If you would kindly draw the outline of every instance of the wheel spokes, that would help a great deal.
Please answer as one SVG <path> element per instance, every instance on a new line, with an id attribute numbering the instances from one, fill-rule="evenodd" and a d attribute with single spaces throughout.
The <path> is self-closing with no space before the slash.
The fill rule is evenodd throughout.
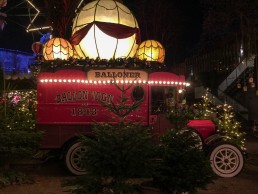
<path id="1" fill-rule="evenodd" d="M 214 159 L 215 163 L 215 167 L 216 165 L 218 169 L 222 169 L 221 170 L 226 172 L 227 173 L 233 172 L 236 169 L 239 162 L 238 163 L 238 158 L 236 154 L 236 153 L 229 149 L 225 149 L 227 148 L 224 149 L 219 151 L 216 155 Z"/>

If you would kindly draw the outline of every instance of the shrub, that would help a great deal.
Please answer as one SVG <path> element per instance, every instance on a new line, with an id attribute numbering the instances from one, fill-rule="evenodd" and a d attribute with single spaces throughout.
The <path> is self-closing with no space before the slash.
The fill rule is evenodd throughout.
<path id="1" fill-rule="evenodd" d="M 204 187 L 213 180 L 213 172 L 211 168 L 209 160 L 200 149 L 196 148 L 197 141 L 194 136 L 192 136 L 190 131 L 184 130 L 171 130 L 161 138 L 161 143 L 159 148 L 160 158 L 159 162 L 156 167 L 153 177 L 153 185 L 161 189 L 164 193 L 183 192 L 193 192 L 198 188 L 202 188 Z"/>
<path id="2" fill-rule="evenodd" d="M 167 118 L 173 125 L 175 129 L 181 129 L 186 126 L 188 121 L 194 118 L 194 115 L 192 110 L 186 105 L 181 105 L 183 106 L 177 107 L 173 110 L 167 114 Z"/>
<path id="3" fill-rule="evenodd" d="M 131 124 L 121 124 L 117 125 L 101 124 L 96 124 L 93 129 L 94 139 L 84 137 L 80 138 L 82 142 L 87 149 L 82 157 L 82 164 L 86 170 L 87 174 L 72 181 L 70 180 L 65 183 L 66 186 L 71 185 L 76 186 L 72 190 L 72 192 L 77 194 L 82 193 L 88 193 L 92 194 L 97 193 L 127 193 L 136 192 L 139 186 L 138 183 L 129 182 L 133 178 L 138 178 L 147 177 L 152 168 L 152 164 L 151 160 L 153 157 L 153 145 L 151 142 L 151 137 L 147 128 L 139 125 Z"/>
<path id="4" fill-rule="evenodd" d="M 36 104 L 35 91 L 24 91 L 20 92 L 14 91 L 12 92 L 4 93 L 0 101 L 0 163 L 8 166 L 9 162 L 29 155 L 35 152 L 39 147 L 39 142 L 41 138 L 42 134 L 35 129 L 35 110 Z"/>

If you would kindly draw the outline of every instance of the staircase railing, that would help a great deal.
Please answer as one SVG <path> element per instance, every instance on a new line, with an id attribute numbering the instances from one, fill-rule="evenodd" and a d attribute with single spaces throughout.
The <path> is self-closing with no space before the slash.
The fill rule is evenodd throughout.
<path id="1" fill-rule="evenodd" d="M 226 94 L 222 92 L 220 92 L 219 98 L 224 99 L 225 102 L 233 107 L 234 111 L 238 113 L 240 116 L 246 120 L 248 120 L 248 109 L 232 98 Z"/>
<path id="2" fill-rule="evenodd" d="M 225 91 L 231 84 L 235 82 L 235 81 L 246 69 L 250 67 L 254 67 L 254 62 L 255 56 L 251 56 L 249 59 L 245 60 L 242 61 L 228 76 L 219 86 L 218 88 L 218 92 L 219 96 L 221 95 L 220 93 Z"/>
<path id="3" fill-rule="evenodd" d="M 195 98 L 200 98 L 206 94 L 207 94 L 210 99 L 212 99 L 212 103 L 213 103 L 216 105 L 221 105 L 225 103 L 225 102 L 233 107 L 234 111 L 238 114 L 243 118 L 246 120 L 248 120 L 248 109 L 229 96 L 225 94 L 225 93 L 221 91 L 219 93 L 221 94 L 218 96 L 216 96 L 210 92 L 202 86 L 200 87 L 195 88 Z"/>

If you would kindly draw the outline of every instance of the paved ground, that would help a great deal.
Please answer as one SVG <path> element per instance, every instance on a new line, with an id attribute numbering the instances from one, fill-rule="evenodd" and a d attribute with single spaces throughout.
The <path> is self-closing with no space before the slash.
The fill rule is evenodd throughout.
<path id="1" fill-rule="evenodd" d="M 198 190 L 198 194 L 258 194 L 258 137 L 247 135 L 247 147 L 248 157 L 244 168 L 242 172 L 237 176 L 233 178 L 219 178 L 215 180 L 213 184 L 209 184 L 206 190 Z M 30 166 L 27 168 L 31 168 L 32 175 L 36 183 L 25 185 L 12 185 L 0 190 L 0 194 L 60 194 L 67 193 L 61 185 L 63 180 L 72 177 L 60 164 L 60 162 L 54 161 L 50 161 L 46 163 L 41 165 Z"/>
<path id="2" fill-rule="evenodd" d="M 201 194 L 258 194 L 258 137 L 253 136 L 248 134 L 247 139 L 247 147 L 248 157 L 245 164 L 243 171 L 237 176 L 232 178 L 218 178 L 218 179 L 214 181 L 214 183 L 207 186 L 207 190 L 199 190 L 198 193 Z"/>

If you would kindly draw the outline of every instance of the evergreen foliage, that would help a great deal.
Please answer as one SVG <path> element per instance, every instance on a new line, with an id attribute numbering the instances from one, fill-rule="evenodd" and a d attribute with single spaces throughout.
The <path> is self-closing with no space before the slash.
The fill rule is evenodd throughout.
<path id="1" fill-rule="evenodd" d="M 29 184 L 34 183 L 33 178 L 22 172 L 18 172 L 14 170 L 7 170 L 9 171 L 4 171 L 0 172 L 0 188 L 13 184 L 13 183 L 18 184 Z"/>
<path id="2" fill-rule="evenodd" d="M 72 180 L 68 180 L 65 184 L 65 186 L 73 185 L 72 192 L 77 194 L 82 193 L 96 194 L 101 193 L 130 193 L 137 192 L 139 186 L 137 182 L 131 182 L 130 180 L 134 178 L 140 178 L 147 177 L 148 173 L 151 172 L 152 167 L 153 149 L 153 145 L 151 142 L 151 137 L 147 128 L 139 125 L 131 124 L 121 124 L 117 125 L 101 124 L 95 124 L 93 131 L 95 139 L 91 139 L 86 137 L 82 137 L 81 141 L 87 149 L 86 150 L 82 157 L 82 164 L 87 172 L 87 174 Z"/>
<path id="3" fill-rule="evenodd" d="M 112 101 L 110 102 L 99 101 L 100 104 L 104 107 L 105 107 L 111 112 L 118 116 L 120 123 L 123 125 L 127 116 L 133 111 L 137 109 L 140 105 L 142 103 L 143 99 L 138 100 L 133 102 L 132 104 L 127 104 L 128 98 L 126 95 L 126 94 L 132 86 L 131 84 L 126 87 L 125 86 L 123 83 L 122 86 L 118 86 L 114 80 L 114 84 L 117 90 L 121 91 L 121 95 L 119 99 L 119 103 L 116 103 Z"/>
<path id="4" fill-rule="evenodd" d="M 159 149 L 160 157 L 160 161 L 155 170 L 153 178 L 154 186 L 158 187 L 166 194 L 174 193 L 175 191 L 179 193 L 186 192 L 194 192 L 198 188 L 203 188 L 214 179 L 214 175 L 210 165 L 209 159 L 205 155 L 203 151 L 199 149 L 195 146 L 199 141 L 192 135 L 191 131 L 185 130 L 180 130 L 172 129 L 165 134 L 161 139 L 161 143 Z"/>
<path id="5" fill-rule="evenodd" d="M 215 115 L 216 113 L 216 105 L 214 104 L 214 100 L 209 93 L 210 91 L 211 90 L 207 89 L 205 95 L 203 95 L 200 103 L 193 105 L 195 106 L 194 113 L 194 118 L 197 119 L 209 119 L 217 123 Z"/>
<path id="6" fill-rule="evenodd" d="M 86 193 L 93 194 L 98 194 L 102 193 L 109 194 L 113 193 L 118 194 L 137 193 L 139 189 L 139 183 L 129 181 L 134 178 L 141 178 L 146 177 L 152 168 L 152 161 L 154 150 L 150 133 L 147 127 L 125 121 L 128 114 L 137 109 L 141 103 L 142 99 L 131 104 L 128 104 L 128 98 L 126 94 L 132 85 L 124 85 L 120 86 L 115 84 L 116 88 L 121 92 L 120 101 L 116 103 L 114 102 L 107 103 L 100 101 L 101 104 L 118 117 L 118 121 L 117 124 L 112 125 L 105 123 L 93 124 L 93 139 L 86 137 L 81 137 L 81 142 L 86 148 L 86 150 L 82 157 L 81 164 L 86 169 L 87 174 L 72 180 L 67 180 L 64 184 L 64 186 L 71 186 L 70 191 L 76 194 Z"/>
<path id="7" fill-rule="evenodd" d="M 26 156 L 31 156 L 39 147 L 39 142 L 42 135 L 40 131 L 36 131 L 35 124 L 36 102 L 36 91 L 10 91 L 2 90 L 0 94 L 0 170 L 0 187 L 1 187 L 15 183 L 30 183 L 33 181 L 26 174 L 10 169 L 10 164 L 14 161 L 22 159 Z"/>
<path id="8" fill-rule="evenodd" d="M 187 106 L 185 105 L 186 106 L 181 105 L 183 106 L 177 107 L 167 114 L 167 119 L 172 123 L 174 128 L 178 130 L 184 128 L 189 120 L 194 119 L 194 115 L 192 110 Z"/>
<path id="9" fill-rule="evenodd" d="M 144 70 L 149 72 L 164 71 L 167 69 L 166 65 L 162 63 L 154 61 L 150 61 L 142 60 L 135 58 L 121 58 L 106 60 L 108 59 L 99 59 L 101 58 L 92 59 L 87 57 L 84 59 L 80 59 L 70 58 L 67 60 L 55 59 L 57 60 L 39 61 L 32 64 L 31 63 L 30 69 L 35 78 L 39 72 L 50 72 L 55 71 L 59 69 L 75 69 L 86 70 L 86 71 L 93 68 L 117 68 L 122 69 L 120 68 L 137 69 Z"/>
<path id="10" fill-rule="evenodd" d="M 245 133 L 240 131 L 241 127 L 240 121 L 239 123 L 235 117 L 235 115 L 233 109 L 233 107 L 225 103 L 223 106 L 218 106 L 218 131 L 223 136 L 224 140 L 238 146 L 240 148 L 245 149 Z"/>
<path id="11" fill-rule="evenodd" d="M 217 126 L 218 130 L 217 131 L 222 137 L 224 141 L 232 143 L 237 146 L 244 150 L 245 148 L 245 133 L 241 131 L 241 124 L 236 118 L 233 107 L 226 103 L 226 102 L 222 105 L 215 105 L 213 100 L 209 94 L 209 90 L 208 89 L 206 93 L 203 97 L 201 103 L 195 105 L 196 110 L 195 108 L 194 114 L 196 119 L 209 119 L 213 121 Z"/>
<path id="12" fill-rule="evenodd" d="M 33 153 L 37 150 L 39 146 L 39 142 L 42 134 L 35 129 L 36 95 L 36 91 L 20 91 L 22 92 L 14 91 L 4 92 L 1 97 L 0 102 L 0 163 L 4 164 L 14 159 L 21 158 L 29 155 Z"/>

